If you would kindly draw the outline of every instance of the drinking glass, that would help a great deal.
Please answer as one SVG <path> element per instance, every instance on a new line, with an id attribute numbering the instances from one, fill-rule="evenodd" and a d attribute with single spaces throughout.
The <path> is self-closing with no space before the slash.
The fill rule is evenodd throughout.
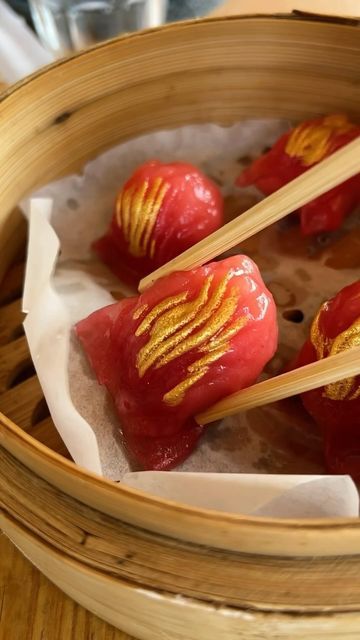
<path id="1" fill-rule="evenodd" d="M 129 32 L 144 28 L 157 26 L 165 22 L 167 10 L 167 0 L 30 0 L 30 9 L 35 28 L 42 43 L 56 55 L 64 55 L 72 51 L 82 49 L 103 40 L 114 37 L 124 32 Z"/>

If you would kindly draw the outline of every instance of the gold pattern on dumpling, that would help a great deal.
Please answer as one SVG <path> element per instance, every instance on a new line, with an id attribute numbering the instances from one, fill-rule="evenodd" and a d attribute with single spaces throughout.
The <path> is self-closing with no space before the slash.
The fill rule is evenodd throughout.
<path id="1" fill-rule="evenodd" d="M 324 394 L 325 396 L 334 400 L 353 400 L 360 397 L 360 383 L 356 386 L 356 377 L 352 377 L 327 385 L 324 389 Z M 332 343 L 330 350 L 330 355 L 335 355 L 341 352 L 356 346 L 360 346 L 360 316 L 353 324 L 335 338 Z"/>
<path id="2" fill-rule="evenodd" d="M 155 252 L 155 240 L 151 238 L 160 209 L 170 185 L 164 181 L 160 176 L 153 180 L 151 185 L 147 179 L 140 185 L 133 184 L 119 194 L 116 203 L 116 220 L 119 226 L 122 230 L 125 238 L 128 243 L 129 252 L 136 257 L 141 257 L 146 256 L 153 257 Z"/>
<path id="3" fill-rule="evenodd" d="M 326 338 L 319 327 L 319 321 L 321 313 L 328 307 L 326 302 L 320 309 L 312 324 L 310 335 L 311 341 L 316 351 L 317 358 L 321 359 L 330 355 L 335 355 L 341 352 L 356 346 L 360 346 L 360 317 L 355 320 L 348 328 L 339 334 L 333 339 Z M 356 377 L 350 377 L 324 386 L 323 396 L 333 400 L 353 400 L 360 397 L 360 385 L 357 381 Z"/>
<path id="4" fill-rule="evenodd" d="M 136 309 L 132 316 L 135 320 L 140 318 L 146 310 L 147 310 L 148 306 L 147 304 L 144 304 L 142 305 Z"/>
<path id="5" fill-rule="evenodd" d="M 233 319 L 238 303 L 238 294 L 235 287 L 227 287 L 233 275 L 228 273 L 211 289 L 213 274 L 207 277 L 196 298 L 189 300 L 189 293 L 186 292 L 167 298 L 153 308 L 140 324 L 136 331 L 136 337 L 149 332 L 148 342 L 137 353 L 137 369 L 141 378 L 152 367 L 158 369 L 196 348 L 199 356 L 195 362 L 188 366 L 185 378 L 177 385 L 164 395 L 164 403 L 176 407 L 182 400 L 187 390 L 197 382 L 208 370 L 210 364 L 223 356 L 230 347 L 230 339 L 244 327 L 247 321 L 246 315 Z"/>
<path id="6" fill-rule="evenodd" d="M 316 351 L 317 357 L 318 360 L 322 359 L 327 356 L 327 351 L 331 342 L 323 333 L 320 328 L 320 318 L 323 313 L 328 309 L 328 304 L 326 301 L 320 308 L 312 323 L 310 331 L 310 340 Z"/>
<path id="7" fill-rule="evenodd" d="M 295 128 L 288 139 L 285 149 L 286 153 L 291 157 L 300 158 L 305 166 L 309 166 L 322 160 L 328 153 L 332 136 L 346 133 L 355 127 L 353 126 L 344 115 L 332 115 L 324 118 L 322 124 L 310 124 L 306 125 L 302 124 Z"/>

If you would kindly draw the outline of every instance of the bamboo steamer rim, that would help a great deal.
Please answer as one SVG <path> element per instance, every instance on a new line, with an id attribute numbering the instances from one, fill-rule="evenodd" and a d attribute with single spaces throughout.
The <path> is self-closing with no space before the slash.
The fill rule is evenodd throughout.
<path id="1" fill-rule="evenodd" d="M 231 550 L 280 555 L 332 555 L 336 553 L 360 553 L 360 519 L 340 518 L 298 520 L 243 516 L 194 507 L 157 497 L 135 489 L 116 484 L 86 470 L 59 455 L 27 434 L 4 415 L 0 413 L 0 445 L 32 471 L 65 493 L 98 510 L 145 529 L 198 544 L 213 546 Z M 0 107 L 37 79 L 44 77 L 54 70 L 99 50 L 103 50 L 131 41 L 140 41 L 160 32 L 174 32 L 216 23 L 244 23 L 248 21 L 299 21 L 312 22 L 325 21 L 329 28 L 339 29 L 339 25 L 352 29 L 360 24 L 360 20 L 348 18 L 327 18 L 299 13 L 299 15 L 253 15 L 212 18 L 176 23 L 123 36 L 97 45 L 89 50 L 78 53 L 47 66 L 6 90 L 0 98 Z M 218 539 L 220 531 L 224 539 Z"/>
<path id="2" fill-rule="evenodd" d="M 70 54 L 44 66 L 38 70 L 6 88 L 0 94 L 0 102 L 37 78 L 43 76 L 48 72 L 67 63 L 72 60 L 87 56 L 89 52 L 108 48 L 111 45 L 120 41 L 129 41 L 143 38 L 154 33 L 171 31 L 177 29 L 185 29 L 196 24 L 227 23 L 233 23 L 257 20 L 274 21 L 279 20 L 283 21 L 288 20 L 290 21 L 321 22 L 336 26 L 360 27 L 360 17 L 336 16 L 323 14 L 311 13 L 294 9 L 291 13 L 281 13 L 267 14 L 259 13 L 238 15 L 207 17 L 195 19 L 182 20 L 178 22 L 165 24 L 158 27 L 153 27 L 133 32 L 127 33 L 121 35 L 96 44 L 86 49 Z"/>

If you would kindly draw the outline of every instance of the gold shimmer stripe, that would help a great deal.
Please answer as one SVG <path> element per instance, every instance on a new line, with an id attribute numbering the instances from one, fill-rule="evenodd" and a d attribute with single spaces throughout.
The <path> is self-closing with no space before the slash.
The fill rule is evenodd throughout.
<path id="1" fill-rule="evenodd" d="M 151 186 L 150 190 L 147 194 L 144 202 L 142 207 L 141 214 L 139 217 L 139 222 L 136 227 L 132 236 L 132 242 L 134 246 L 136 246 L 138 251 L 144 255 L 146 254 L 147 244 L 148 243 L 140 242 L 144 232 L 149 224 L 149 217 L 154 207 L 156 197 L 161 186 L 162 182 L 162 178 L 156 178 Z M 148 182 L 147 185 L 148 188 Z"/>
<path id="2" fill-rule="evenodd" d="M 212 279 L 212 275 L 206 279 L 197 298 L 171 308 L 169 311 L 164 312 L 150 331 L 150 338 L 146 345 L 139 351 L 137 361 L 140 376 L 144 375 L 146 371 L 155 361 L 159 353 L 159 348 L 161 353 L 166 340 L 184 326 L 191 322 L 207 302 L 209 289 Z"/>
<path id="3" fill-rule="evenodd" d="M 298 157 L 302 159 L 305 165 L 310 165 L 321 160 L 326 154 L 329 148 L 329 137 L 330 133 L 322 127 L 308 127 L 293 133 L 287 144 L 286 149 L 287 154 L 291 157 Z"/>
<path id="4" fill-rule="evenodd" d="M 116 202 L 116 220 L 119 227 L 122 227 L 122 220 L 121 215 L 122 209 L 122 205 L 123 191 L 121 191 L 118 196 Z"/>
<path id="5" fill-rule="evenodd" d="M 188 367 L 189 376 L 188 376 L 171 390 L 164 395 L 163 399 L 165 403 L 171 406 L 177 406 L 184 398 L 186 391 L 205 375 L 209 369 L 209 365 L 222 357 L 225 353 L 227 349 L 227 345 L 225 345 L 220 349 L 212 352 L 197 361 Z"/>
<path id="6" fill-rule="evenodd" d="M 210 342 L 200 350 L 207 351 L 207 355 L 202 357 L 189 366 L 187 370 L 189 375 L 185 379 L 164 395 L 163 399 L 165 403 L 171 406 L 177 406 L 184 398 L 186 391 L 205 375 L 209 369 L 209 365 L 222 357 L 230 349 L 230 342 L 226 342 L 226 338 L 231 338 L 243 328 L 247 322 L 247 316 L 239 317 L 235 323 L 219 334 Z"/>
<path id="7" fill-rule="evenodd" d="M 151 239 L 158 215 L 165 196 L 170 186 L 167 182 L 166 184 L 161 177 L 156 177 L 149 187 L 149 180 L 144 180 L 142 184 L 138 186 L 133 184 L 128 188 L 122 191 L 117 200 L 116 205 L 116 219 L 118 224 L 122 229 L 125 238 L 128 244 L 129 253 L 136 257 L 141 257 L 147 255 L 154 256 L 155 250 L 155 239 Z"/>
<path id="8" fill-rule="evenodd" d="M 155 200 L 151 205 L 147 214 L 147 222 L 144 235 L 143 242 L 143 246 L 145 251 L 147 251 L 148 246 L 150 238 L 152 233 L 161 207 L 165 196 L 170 186 L 168 183 L 163 183 L 160 188 Z M 153 252 L 155 249 L 155 241 L 153 241 Z"/>
<path id="9" fill-rule="evenodd" d="M 319 323 L 321 314 L 326 311 L 328 307 L 328 303 L 326 301 L 320 308 L 312 323 L 310 333 L 310 340 L 315 349 L 317 355 L 317 359 L 321 359 L 325 357 L 326 353 L 325 352 L 329 344 L 329 340 L 325 337 L 323 333 L 320 329 Z"/>
<path id="10" fill-rule="evenodd" d="M 214 313 L 221 303 L 225 293 L 228 281 L 232 277 L 231 274 L 226 274 L 226 276 L 222 279 L 213 292 L 208 302 L 202 308 L 198 313 L 199 298 L 189 302 L 194 306 L 191 315 L 193 319 L 171 336 L 167 337 L 167 331 L 162 340 L 155 349 L 153 345 L 154 339 L 154 335 L 159 336 L 156 325 L 151 333 L 149 341 L 138 353 L 137 364 L 140 376 L 144 375 L 148 368 L 155 364 L 157 360 L 166 356 L 166 353 L 172 350 L 197 328 L 207 321 Z M 170 314 L 168 320 L 170 326 L 174 325 Z"/>
<path id="11" fill-rule="evenodd" d="M 360 395 L 360 383 L 357 389 L 356 386 L 356 377 L 341 380 L 335 383 L 330 384 L 324 387 L 324 396 L 333 400 L 352 400 L 357 399 Z M 353 324 L 337 336 L 332 342 L 329 355 L 336 355 L 336 354 L 346 350 L 360 345 L 360 317 L 355 320 Z"/>
<path id="12" fill-rule="evenodd" d="M 168 350 L 172 348 L 180 341 L 184 338 L 191 329 L 199 320 L 201 310 L 205 308 L 208 297 L 209 290 L 213 277 L 209 276 L 206 280 L 197 298 L 171 309 L 158 320 L 150 332 L 150 337 L 147 343 L 139 352 L 137 358 L 137 364 L 140 377 Z"/>
<path id="13" fill-rule="evenodd" d="M 153 308 L 151 312 L 147 315 L 137 329 L 135 333 L 136 337 L 140 336 L 149 329 L 151 325 L 163 312 L 172 307 L 182 302 L 187 299 L 188 295 L 187 291 L 181 293 L 171 297 L 165 299 Z"/>
<path id="14" fill-rule="evenodd" d="M 135 190 L 135 185 L 132 185 L 131 187 L 122 192 L 122 197 L 121 214 L 122 226 L 123 232 L 126 239 L 128 239 L 129 235 L 129 231 L 131 214 L 131 206 L 133 194 Z"/>
<path id="15" fill-rule="evenodd" d="M 143 255 L 137 242 L 136 241 L 136 237 L 137 229 L 143 225 L 143 211 L 145 195 L 148 188 L 148 182 L 146 179 L 137 189 L 133 195 L 131 205 L 129 233 L 128 235 L 129 245 L 129 251 L 135 256 L 139 256 Z"/>
<path id="16" fill-rule="evenodd" d="M 324 303 L 315 318 L 312 324 L 310 334 L 310 339 L 316 351 L 317 359 L 322 359 L 330 355 L 335 355 L 340 352 L 356 346 L 360 346 L 360 317 L 349 327 L 333 339 L 326 338 L 319 327 L 319 321 L 321 313 L 327 309 L 327 303 Z M 360 397 L 360 383 L 358 388 L 352 389 L 356 383 L 356 378 L 349 378 L 324 386 L 323 396 L 333 400 L 353 400 Z"/>
<path id="17" fill-rule="evenodd" d="M 234 274 L 228 273 L 211 289 L 214 277 L 212 274 L 207 276 L 196 298 L 189 300 L 187 291 L 164 300 L 153 308 L 143 319 L 136 332 L 136 336 L 140 336 L 149 331 L 148 342 L 138 351 L 136 363 L 140 378 L 153 366 L 158 369 L 166 365 L 181 356 L 195 349 L 198 353 L 197 359 L 187 367 L 186 375 L 178 384 L 163 396 L 163 401 L 170 406 L 177 406 L 183 399 L 187 390 L 203 377 L 209 369 L 209 365 L 222 357 L 231 347 L 230 340 L 246 325 L 248 318 L 244 315 L 232 321 L 238 305 L 239 295 L 237 288 L 233 286 L 228 292 L 228 284 Z M 134 317 L 139 318 L 143 312 L 142 307 L 135 312 Z"/>
<path id="18" fill-rule="evenodd" d="M 208 369 L 208 368 L 203 369 L 191 375 L 186 378 L 163 396 L 163 400 L 167 405 L 172 406 L 177 406 L 184 398 L 186 391 L 192 386 L 200 379 L 202 378 Z"/>
<path id="19" fill-rule="evenodd" d="M 134 312 L 133 317 L 134 320 L 139 319 L 143 313 L 147 310 L 148 306 L 147 304 L 143 304 Z"/>
<path id="20" fill-rule="evenodd" d="M 201 347 L 200 351 L 205 351 L 209 352 L 220 347 L 225 343 L 226 343 L 233 337 L 247 324 L 248 318 L 247 316 L 240 316 L 236 321 L 221 332 L 216 336 L 210 339 L 209 343 Z M 225 346 L 228 347 L 228 345 Z"/>
<path id="21" fill-rule="evenodd" d="M 159 368 L 166 365 L 174 359 L 183 355 L 193 349 L 198 349 L 204 342 L 208 343 L 213 336 L 220 330 L 222 326 L 230 320 L 236 309 L 238 300 L 234 297 L 227 297 L 221 304 L 216 313 L 212 314 L 205 324 L 201 328 L 201 329 L 180 342 L 175 348 L 163 355 L 156 364 L 155 367 Z"/>
<path id="22" fill-rule="evenodd" d="M 355 127 L 348 121 L 346 117 L 341 115 L 334 115 L 324 118 L 322 123 L 315 125 L 301 125 L 294 129 L 287 142 L 285 149 L 286 153 L 291 157 L 296 157 L 301 158 L 304 164 L 309 166 L 320 161 L 325 157 L 329 150 L 332 136 L 342 134 L 347 132 Z"/>

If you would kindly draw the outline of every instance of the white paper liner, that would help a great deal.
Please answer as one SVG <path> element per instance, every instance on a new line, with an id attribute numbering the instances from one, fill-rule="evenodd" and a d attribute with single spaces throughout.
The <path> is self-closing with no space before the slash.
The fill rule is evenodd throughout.
<path id="1" fill-rule="evenodd" d="M 256 156 L 288 127 L 288 123 L 277 121 L 247 121 L 228 128 L 211 125 L 189 126 L 176 130 L 150 134 L 116 147 L 87 165 L 83 176 L 71 176 L 42 189 L 37 196 L 53 199 L 53 212 L 49 223 L 51 202 L 32 201 L 31 228 L 23 310 L 28 312 L 25 328 L 35 366 L 53 419 L 73 459 L 84 467 L 118 481 L 131 471 L 123 450 L 118 420 L 107 391 L 99 386 L 83 352 L 72 331 L 73 325 L 93 311 L 114 301 L 110 293 L 118 290 L 129 293 L 91 254 L 90 243 L 104 232 L 111 217 L 115 195 L 123 183 L 138 164 L 150 158 L 166 161 L 183 160 L 196 164 L 221 184 L 224 195 L 236 194 L 233 184 L 245 156 Z M 226 419 L 217 428 L 209 427 L 195 452 L 173 473 L 161 477 L 172 477 L 180 472 L 231 473 L 234 483 L 248 491 L 250 486 L 261 502 L 259 509 L 271 508 L 262 503 L 264 480 L 259 483 L 257 472 L 294 475 L 295 484 L 301 483 L 296 502 L 284 479 L 285 475 L 276 476 L 280 491 L 272 499 L 271 513 L 293 516 L 296 509 L 304 515 L 358 515 L 357 497 L 354 503 L 354 485 L 349 478 L 323 478 L 324 469 L 319 435 L 308 424 L 308 419 L 299 406 L 294 414 L 284 413 L 282 407 L 273 405 Z M 310 267 L 308 258 L 272 254 L 265 236 L 260 248 L 255 246 L 250 254 L 256 261 L 259 251 L 264 257 L 261 266 L 264 279 L 270 287 L 281 287 L 282 295 L 288 291 L 293 306 L 300 305 L 308 321 L 321 301 L 359 276 L 349 268 L 344 274 L 312 261 Z M 287 322 L 279 312 L 280 336 L 280 351 L 267 369 L 267 374 L 278 371 L 302 343 L 307 333 L 308 322 L 299 325 Z M 311 474 L 313 484 L 306 484 L 297 474 Z M 239 497 L 232 509 L 242 512 L 245 507 Z M 255 190 L 247 189 L 243 197 L 257 198 Z M 54 230 L 60 240 L 61 256 L 57 261 L 59 245 Z M 29 203 L 24 203 L 25 208 L 29 214 Z M 324 508 L 324 495 L 328 506 Z"/>
<path id="2" fill-rule="evenodd" d="M 356 487 L 348 476 L 314 476 L 255 474 L 234 474 L 146 472 L 135 472 L 124 475 L 123 482 L 131 487 L 147 491 L 156 496 L 181 502 L 197 507 L 213 509 L 230 513 L 240 513 L 244 515 L 253 515 L 285 518 L 298 518 L 327 517 L 333 515 L 345 517 L 357 516 L 359 509 L 359 497 Z"/>

